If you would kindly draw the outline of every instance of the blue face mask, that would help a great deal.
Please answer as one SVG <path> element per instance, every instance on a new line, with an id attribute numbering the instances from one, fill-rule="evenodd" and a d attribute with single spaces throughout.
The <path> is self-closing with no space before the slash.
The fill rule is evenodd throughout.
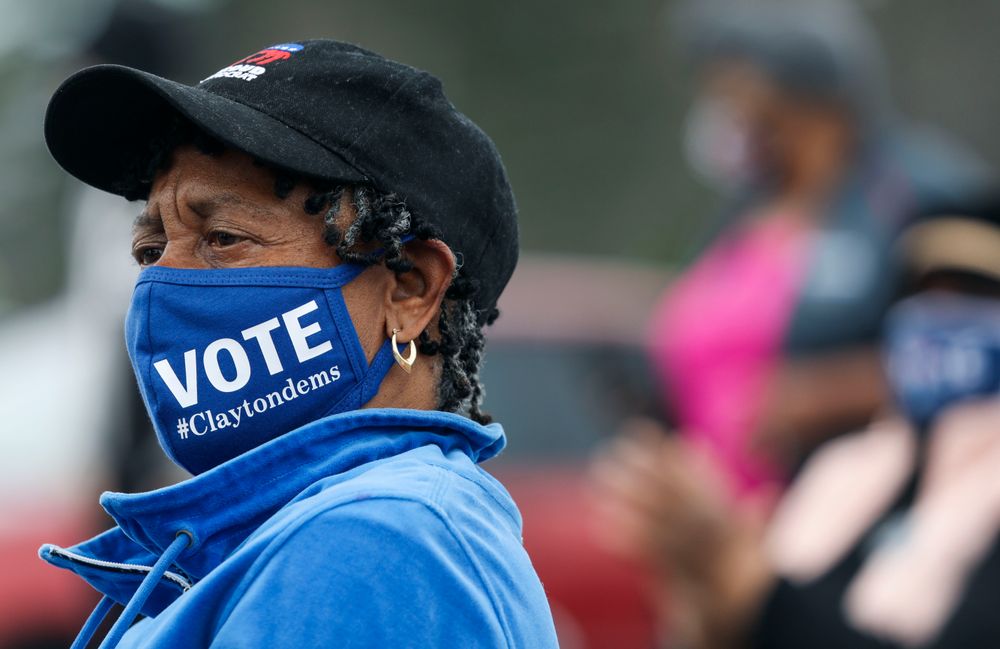
<path id="1" fill-rule="evenodd" d="M 919 430 L 926 430 L 945 409 L 958 402 L 997 396 L 1000 392 L 1000 304 L 999 300 L 944 294 L 924 293 L 902 302 L 892 309 L 887 319 L 884 345 L 887 376 L 898 406 Z"/>
<path id="2" fill-rule="evenodd" d="M 358 409 L 373 397 L 394 362 L 388 339 L 369 366 L 340 290 L 364 270 L 362 266 L 345 264 L 327 269 L 276 267 L 227 270 L 189 270 L 155 267 L 141 271 L 125 323 L 126 343 L 140 389 L 162 448 L 176 464 L 196 475 L 299 427 L 328 415 Z"/>

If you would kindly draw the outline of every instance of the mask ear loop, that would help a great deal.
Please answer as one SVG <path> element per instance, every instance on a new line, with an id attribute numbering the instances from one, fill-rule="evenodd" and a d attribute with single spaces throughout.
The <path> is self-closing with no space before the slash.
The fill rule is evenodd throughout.
<path id="1" fill-rule="evenodd" d="M 355 409 L 359 408 L 372 399 L 391 367 L 392 359 L 397 357 L 397 362 L 409 374 L 416 359 L 417 351 L 415 341 L 410 341 L 411 348 L 408 354 L 409 359 L 403 358 L 398 349 L 398 345 L 395 340 L 398 330 L 394 330 L 392 340 L 385 342 L 372 361 L 363 372 L 364 377 L 357 393 L 349 393 L 345 398 L 333 405 L 328 413 L 340 411 L 344 404 L 354 402 L 348 409 Z M 417 238 L 412 233 L 401 238 L 401 243 L 407 243 Z M 384 254 L 384 248 L 377 250 L 374 254 Z M 346 314 L 346 305 L 343 306 Z"/>
<path id="2" fill-rule="evenodd" d="M 404 245 L 412 241 L 417 237 L 413 234 L 407 234 L 400 238 L 400 243 Z M 385 253 L 386 249 L 383 247 L 375 250 L 370 253 L 370 257 L 376 257 Z"/>

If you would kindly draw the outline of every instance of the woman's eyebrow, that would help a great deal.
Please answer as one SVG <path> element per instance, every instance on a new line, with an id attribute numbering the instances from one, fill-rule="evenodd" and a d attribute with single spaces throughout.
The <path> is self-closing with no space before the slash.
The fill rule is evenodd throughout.
<path id="1" fill-rule="evenodd" d="M 158 226 L 162 230 L 162 220 L 159 215 L 155 215 L 144 209 L 134 220 L 132 226 L 132 231 L 135 232 L 139 230 Z"/>
<path id="2" fill-rule="evenodd" d="M 188 202 L 188 207 L 202 218 L 207 218 L 222 208 L 231 207 L 244 211 L 255 217 L 271 218 L 275 216 L 273 212 L 259 203 L 248 198 L 237 192 L 221 192 L 212 195 L 193 199 Z"/>

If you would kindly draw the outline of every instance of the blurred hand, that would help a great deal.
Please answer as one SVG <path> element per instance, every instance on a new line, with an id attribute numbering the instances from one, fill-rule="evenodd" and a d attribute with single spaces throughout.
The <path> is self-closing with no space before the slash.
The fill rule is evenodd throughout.
<path id="1" fill-rule="evenodd" d="M 889 398 L 877 350 L 867 347 L 858 347 L 806 358 L 784 359 L 775 367 L 767 389 L 763 395 L 751 443 L 751 449 L 779 467 L 789 468 L 795 466 L 809 449 L 836 435 L 864 427 Z"/>
<path id="2" fill-rule="evenodd" d="M 596 531 L 602 541 L 612 550 L 629 558 L 644 561 L 671 574 L 682 572 L 692 575 L 703 575 L 723 540 L 732 532 L 724 485 L 707 458 L 685 446 L 652 420 L 636 419 L 628 422 L 618 437 L 593 463 L 592 474 L 599 525 Z"/>
<path id="3" fill-rule="evenodd" d="M 665 592 L 669 584 L 669 626 L 685 643 L 699 648 L 729 647 L 736 628 L 741 630 L 770 578 L 761 547 L 761 520 L 756 516 L 736 512 L 728 502 L 725 484 L 707 456 L 687 446 L 655 422 L 638 418 L 628 423 L 608 449 L 595 459 L 592 471 L 598 537 L 605 546 L 619 554 L 653 567 Z"/>

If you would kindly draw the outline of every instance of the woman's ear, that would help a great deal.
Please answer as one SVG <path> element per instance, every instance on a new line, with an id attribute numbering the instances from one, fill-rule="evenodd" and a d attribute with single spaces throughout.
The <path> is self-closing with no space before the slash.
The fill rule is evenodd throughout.
<path id="1" fill-rule="evenodd" d="M 386 336 L 391 337 L 394 329 L 398 330 L 397 338 L 399 343 L 406 343 L 417 338 L 432 322 L 436 322 L 445 294 L 453 279 L 456 268 L 455 256 L 445 243 L 438 240 L 415 240 L 405 245 L 406 257 L 413 265 L 412 270 L 395 274 L 386 295 Z"/>

